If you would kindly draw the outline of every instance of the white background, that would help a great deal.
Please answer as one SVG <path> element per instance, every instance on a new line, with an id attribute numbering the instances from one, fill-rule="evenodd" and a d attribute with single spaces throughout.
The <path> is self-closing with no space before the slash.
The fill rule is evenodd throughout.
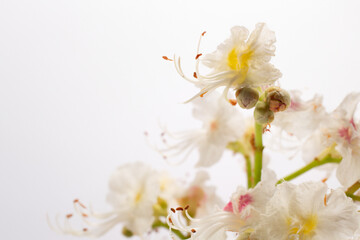
<path id="1" fill-rule="evenodd" d="M 98 209 L 107 209 L 105 202 L 108 177 L 115 167 L 125 162 L 144 161 L 157 167 L 167 167 L 163 159 L 146 144 L 143 132 L 148 131 L 153 138 L 159 137 L 150 133 L 158 131 L 159 120 L 176 129 L 187 129 L 192 122 L 191 105 L 179 104 L 193 95 L 198 90 L 177 76 L 172 64 L 163 60 L 160 56 L 177 54 L 183 56 L 184 68 L 190 75 L 193 71 L 193 59 L 199 34 L 206 30 L 207 34 L 202 45 L 203 53 L 213 51 L 217 45 L 229 36 L 229 29 L 234 25 L 242 25 L 252 30 L 257 22 L 265 22 L 276 33 L 277 41 L 276 57 L 271 61 L 284 73 L 280 83 L 284 89 L 305 89 L 323 94 L 327 109 L 333 109 L 349 91 L 359 90 L 360 48 L 360 6 L 357 1 L 268 1 L 179 1 L 145 1 L 42 0 L 1 0 L 0 5 L 0 207 L 0 225 L 1 239 L 74 239 L 68 236 L 60 236 L 51 231 L 46 222 L 46 214 L 53 218 L 57 213 L 66 213 L 71 210 L 73 198 L 78 198 L 91 203 Z M 240 161 L 227 154 L 226 161 L 216 165 L 211 169 L 215 183 L 225 199 L 239 184 L 244 184 Z M 119 227 L 103 237 L 103 239 L 121 239 Z M 278 157 L 272 160 L 279 166 L 288 166 L 295 169 L 289 161 Z M 183 176 L 184 167 L 170 169 L 179 176 Z M 278 170 L 281 174 L 291 170 L 283 168 Z M 195 163 L 190 160 L 184 165 L 190 167 Z"/>

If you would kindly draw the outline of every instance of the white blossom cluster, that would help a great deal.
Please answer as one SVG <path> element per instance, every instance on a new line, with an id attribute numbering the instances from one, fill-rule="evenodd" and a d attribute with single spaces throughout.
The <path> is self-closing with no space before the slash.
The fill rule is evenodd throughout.
<path id="1" fill-rule="evenodd" d="M 289 108 L 286 112 L 279 113 L 274 122 L 275 126 L 283 130 L 294 137 L 298 140 L 298 144 L 302 151 L 303 158 L 307 163 L 325 153 L 338 154 L 343 158 L 337 168 L 337 178 L 344 187 L 349 187 L 360 179 L 360 122 L 356 120 L 354 114 L 357 106 L 360 100 L 360 93 L 352 93 L 348 94 L 335 110 L 329 113 L 325 109 L 322 105 L 321 99 L 317 96 L 310 100 L 306 101 L 301 99 L 298 92 L 293 92 L 292 97 L 292 102 Z M 300 124 L 290 124 L 295 122 Z"/>
<path id="2" fill-rule="evenodd" d="M 317 95 L 309 100 L 302 99 L 300 91 L 287 91 L 281 88 L 277 81 L 282 75 L 270 62 L 275 53 L 275 34 L 263 23 L 259 23 L 251 34 L 245 27 L 236 26 L 231 29 L 231 36 L 212 53 L 203 56 L 200 52 L 200 40 L 196 54 L 195 70 L 191 79 L 182 71 L 180 58 L 162 58 L 173 62 L 179 75 L 199 88 L 199 92 L 189 100 L 193 105 L 193 117 L 202 123 L 200 128 L 176 132 L 163 129 L 161 146 L 153 146 L 169 163 L 174 158 L 190 161 L 198 153 L 194 163 L 194 170 L 200 169 L 192 181 L 182 181 L 139 162 L 126 164 L 118 168 L 110 178 L 107 200 L 113 209 L 105 213 L 96 213 L 76 199 L 74 203 L 74 212 L 65 216 L 62 224 L 58 218 L 53 230 L 77 236 L 100 237 L 118 224 L 123 227 L 123 237 L 152 238 L 159 228 L 169 229 L 171 239 L 223 240 L 229 239 L 246 240 L 360 240 L 360 123 L 356 115 L 360 94 L 355 92 L 348 94 L 334 111 L 328 112 L 322 104 L 322 97 Z M 210 176 L 204 169 L 222 160 L 224 151 L 229 151 L 242 157 L 246 170 L 241 172 L 247 176 L 247 184 L 237 182 L 236 189 L 229 200 L 217 195 L 215 186 L 207 184 Z M 300 152 L 305 166 L 284 177 L 278 178 L 274 170 L 269 169 L 267 156 L 262 152 L 265 147 L 274 148 L 280 152 L 288 150 L 290 146 Z M 291 180 L 315 168 L 330 165 L 326 170 L 335 171 L 341 187 L 334 189 L 324 181 L 309 181 L 294 185 Z M 200 73 L 200 63 L 210 69 L 207 74 Z M 241 112 L 254 108 L 252 119 Z M 80 220 L 80 227 L 75 227 L 71 220 L 77 216 Z M 223 94 L 217 93 L 217 88 L 223 88 Z M 266 131 L 269 139 L 262 139 Z"/>
<path id="3" fill-rule="evenodd" d="M 224 205 L 220 197 L 216 195 L 215 188 L 207 184 L 209 177 L 207 173 L 203 171 L 197 172 L 194 180 L 186 184 L 180 185 L 180 181 L 169 176 L 168 172 L 161 172 L 154 170 L 150 166 L 140 162 L 136 162 L 123 165 L 117 169 L 110 178 L 109 183 L 109 192 L 107 198 L 108 203 L 112 206 L 112 210 L 102 213 L 96 213 L 77 199 L 74 200 L 74 213 L 70 213 L 63 217 L 63 222 L 60 221 L 61 216 L 57 216 L 56 222 L 56 226 L 52 226 L 51 221 L 49 220 L 51 227 L 58 232 L 77 236 L 100 237 L 118 224 L 122 225 L 124 235 L 144 237 L 154 228 L 162 227 L 168 214 L 168 205 L 179 205 L 190 204 L 195 207 L 191 212 L 193 216 L 199 217 L 207 215 L 217 206 Z M 71 222 L 76 217 L 80 218 L 81 226 L 75 228 Z"/>
<path id="4" fill-rule="evenodd" d="M 208 240 L 215 240 L 227 239 L 226 231 L 237 233 L 237 239 L 259 239 L 277 240 L 300 239 L 306 240 L 313 239 L 345 240 L 353 237 L 360 224 L 360 216 L 357 211 L 357 207 L 351 199 L 347 197 L 343 191 L 339 189 L 335 190 L 329 190 L 326 184 L 321 182 L 307 182 L 297 185 L 286 182 L 280 184 L 275 187 L 276 181 L 275 174 L 271 172 L 263 173 L 263 179 L 255 188 L 247 190 L 240 186 L 232 196 L 231 200 L 223 209 L 215 212 L 211 215 L 201 219 L 195 219 L 190 216 L 186 216 L 191 220 L 191 224 L 187 225 L 179 216 L 182 212 L 178 211 L 168 216 L 172 228 L 190 233 L 191 239 Z"/>

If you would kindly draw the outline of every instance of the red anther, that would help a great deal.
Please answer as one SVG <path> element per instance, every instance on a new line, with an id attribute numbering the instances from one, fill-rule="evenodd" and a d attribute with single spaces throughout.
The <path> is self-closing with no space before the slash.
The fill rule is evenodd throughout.
<path id="1" fill-rule="evenodd" d="M 324 200 L 324 205 L 327 206 L 327 197 L 325 193 Z"/>
<path id="2" fill-rule="evenodd" d="M 174 213 L 175 213 L 175 209 L 173 208 L 169 209 Z"/>
<path id="3" fill-rule="evenodd" d="M 70 218 L 74 215 L 72 214 L 67 214 L 66 217 L 67 218 L 69 219 Z"/>
<path id="4" fill-rule="evenodd" d="M 173 223 L 173 222 L 171 218 L 169 216 L 169 221 L 172 225 Z"/>
<path id="5" fill-rule="evenodd" d="M 238 103 L 237 102 L 235 99 L 229 99 L 229 103 L 234 106 Z"/>
<path id="6" fill-rule="evenodd" d="M 165 134 L 165 132 L 161 132 L 163 133 L 159 134 L 163 137 Z"/>
<path id="7" fill-rule="evenodd" d="M 168 61 L 172 61 L 174 60 L 170 59 L 166 56 L 162 56 L 163 59 Z"/>
<path id="8" fill-rule="evenodd" d="M 193 233 L 196 233 L 196 230 L 195 229 L 191 229 L 192 234 Z"/>
<path id="9" fill-rule="evenodd" d="M 80 201 L 78 199 L 74 199 L 73 202 L 74 203 L 76 203 Z"/>
<path id="10" fill-rule="evenodd" d="M 195 58 L 196 61 L 201 55 L 202 57 L 202 54 L 200 53 L 201 54 L 197 54 Z"/>
<path id="11" fill-rule="evenodd" d="M 194 79 L 195 78 L 197 78 L 197 75 L 195 71 L 193 74 Z"/>
<path id="12" fill-rule="evenodd" d="M 87 228 L 83 228 L 83 231 L 86 232 L 89 230 Z"/>
<path id="13" fill-rule="evenodd" d="M 329 178 L 325 178 L 321 180 L 324 184 L 328 179 Z"/>
<path id="14" fill-rule="evenodd" d="M 88 215 L 84 213 L 82 213 L 83 218 L 84 217 L 88 217 Z"/>
<path id="15" fill-rule="evenodd" d="M 185 210 L 181 207 L 176 208 L 177 211 L 181 211 Z"/>
<path id="16" fill-rule="evenodd" d="M 199 96 L 202 97 L 207 93 L 207 91 L 203 93 Z"/>
<path id="17" fill-rule="evenodd" d="M 163 155 L 163 159 L 167 159 L 167 156 L 165 155 Z"/>
<path id="18" fill-rule="evenodd" d="M 144 131 L 144 135 L 147 136 L 148 136 L 148 132 L 146 131 Z"/>
<path id="19" fill-rule="evenodd" d="M 204 36 L 206 33 L 206 31 L 205 31 L 200 35 Z"/>
<path id="20" fill-rule="evenodd" d="M 186 205 L 184 209 L 187 210 L 189 207 L 189 205 Z"/>

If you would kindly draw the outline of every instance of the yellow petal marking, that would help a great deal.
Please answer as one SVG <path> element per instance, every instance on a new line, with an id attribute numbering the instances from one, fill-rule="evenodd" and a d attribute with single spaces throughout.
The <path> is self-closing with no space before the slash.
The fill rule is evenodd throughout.
<path id="1" fill-rule="evenodd" d="M 290 230 L 290 234 L 297 234 L 300 236 L 312 235 L 317 226 L 318 220 L 318 219 L 317 215 L 310 215 L 308 218 L 304 219 L 300 222 L 300 226 L 292 227 Z M 287 220 L 288 225 L 291 226 L 293 222 L 292 221 L 289 217 Z M 299 224 L 294 224 L 297 225 Z"/>
<path id="2" fill-rule="evenodd" d="M 236 48 L 234 48 L 229 52 L 228 57 L 228 65 L 230 68 L 230 69 L 238 71 L 240 68 L 239 60 L 238 55 L 238 50 L 237 52 Z"/>

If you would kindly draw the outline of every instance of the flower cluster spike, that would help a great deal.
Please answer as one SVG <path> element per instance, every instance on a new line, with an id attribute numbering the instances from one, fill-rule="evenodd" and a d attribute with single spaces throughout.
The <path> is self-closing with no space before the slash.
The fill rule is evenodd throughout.
<path id="1" fill-rule="evenodd" d="M 129 238 L 135 236 L 144 239 L 159 239 L 159 228 L 169 229 L 171 239 L 214 240 L 354 240 L 360 240 L 360 213 L 359 209 L 360 195 L 360 122 L 356 115 L 360 94 L 356 92 L 348 94 L 334 111 L 328 112 L 322 104 L 322 96 L 316 95 L 310 99 L 304 99 L 298 90 L 287 91 L 279 87 L 278 81 L 282 74 L 270 62 L 275 53 L 275 34 L 263 23 L 257 23 L 252 33 L 242 26 L 232 27 L 230 37 L 220 44 L 214 52 L 207 54 L 200 52 L 200 43 L 206 32 L 201 33 L 195 57 L 195 69 L 189 78 L 182 70 L 180 57 L 163 57 L 165 61 L 173 62 L 179 75 L 199 88 L 197 94 L 187 101 L 192 103 L 194 118 L 200 123 L 200 127 L 175 133 L 162 126 L 159 145 L 151 133 L 145 132 L 146 140 L 175 170 L 184 160 L 193 161 L 193 167 L 186 170 L 195 177 L 190 182 L 188 175 L 182 178 L 176 178 L 169 173 L 155 170 L 149 165 L 139 162 L 125 164 L 116 169 L 110 178 L 107 200 L 111 207 L 110 212 L 96 213 L 77 199 L 73 200 L 74 211 L 65 215 L 62 224 L 57 217 L 56 227 L 49 223 L 55 231 L 76 236 L 100 237 L 116 226 L 121 225 L 122 235 Z M 247 184 L 236 178 L 227 183 L 235 190 L 231 197 L 219 196 L 206 168 L 213 166 L 220 172 L 226 151 L 230 151 L 245 166 L 237 172 L 247 180 Z M 286 161 L 287 154 L 303 159 L 305 165 L 283 177 L 278 177 L 275 169 L 270 169 L 269 161 Z M 319 178 L 294 184 L 289 182 L 315 168 L 319 169 Z M 342 186 L 334 188 L 326 183 L 332 178 Z M 283 157 L 279 159 L 270 159 L 269 155 L 275 152 Z M 200 63 L 209 69 L 207 73 L 200 72 Z M 253 111 L 251 117 L 246 117 L 244 111 Z M 222 96 L 217 88 L 222 88 Z"/>

